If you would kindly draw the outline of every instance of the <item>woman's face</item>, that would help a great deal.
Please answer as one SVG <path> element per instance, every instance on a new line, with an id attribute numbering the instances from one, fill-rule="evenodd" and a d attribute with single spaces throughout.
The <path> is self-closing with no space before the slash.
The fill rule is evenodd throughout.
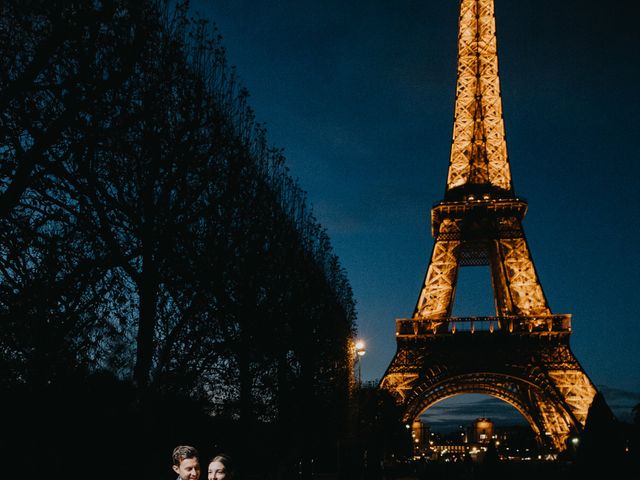
<path id="1" fill-rule="evenodd" d="M 219 461 L 214 461 L 209 464 L 208 469 L 208 480 L 220 480 L 227 479 L 227 476 L 225 466 Z"/>

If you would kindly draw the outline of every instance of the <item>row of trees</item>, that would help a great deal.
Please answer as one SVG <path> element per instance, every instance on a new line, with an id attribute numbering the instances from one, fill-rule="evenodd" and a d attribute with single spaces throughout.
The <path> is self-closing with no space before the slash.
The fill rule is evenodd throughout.
<path id="1" fill-rule="evenodd" d="M 350 368 L 349 340 L 354 334 L 356 312 L 350 285 L 324 229 L 317 223 L 301 189 L 289 174 L 282 151 L 268 144 L 266 133 L 247 104 L 247 95 L 227 62 L 219 34 L 204 21 L 192 17 L 187 4 L 149 0 L 5 0 L 0 8 L 0 365 L 2 390 L 36 398 L 63 385 L 65 391 L 97 372 L 108 372 L 114 380 L 96 384 L 128 383 L 133 390 L 124 389 L 139 406 L 159 395 L 197 402 L 228 436 L 242 430 L 243 452 L 261 438 L 257 432 L 266 425 L 284 441 L 299 429 L 301 419 L 314 418 L 314 439 L 335 439 L 345 417 Z"/>

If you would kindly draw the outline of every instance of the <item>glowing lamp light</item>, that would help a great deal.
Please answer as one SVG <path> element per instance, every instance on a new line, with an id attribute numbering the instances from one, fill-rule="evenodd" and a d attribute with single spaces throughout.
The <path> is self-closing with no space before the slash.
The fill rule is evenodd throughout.
<path id="1" fill-rule="evenodd" d="M 364 341 L 360 340 L 358 340 L 357 342 L 356 340 L 355 346 L 356 352 L 358 356 L 362 356 L 365 355 L 366 352 L 365 345 Z"/>

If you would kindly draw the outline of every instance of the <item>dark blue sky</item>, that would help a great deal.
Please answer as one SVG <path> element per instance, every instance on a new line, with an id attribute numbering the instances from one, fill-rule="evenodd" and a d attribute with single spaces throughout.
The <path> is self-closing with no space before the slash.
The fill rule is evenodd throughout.
<path id="1" fill-rule="evenodd" d="M 367 342 L 368 351 L 361 364 L 363 380 L 380 379 L 395 352 L 395 318 L 411 316 L 433 245 L 429 224 L 430 206 L 443 198 L 452 132 L 455 93 L 458 1 L 452 0 L 395 1 L 293 0 L 282 1 L 198 0 L 191 5 L 218 26 L 231 63 L 235 65 L 260 122 L 266 122 L 270 143 L 284 150 L 292 173 L 306 191 L 318 221 L 326 228 L 353 287 L 357 303 L 359 336 Z M 638 296 L 640 277 L 638 182 L 640 175 L 639 29 L 637 0 L 597 1 L 593 0 L 495 0 L 500 72 L 507 143 L 516 193 L 529 201 L 529 211 L 523 223 L 538 274 L 553 313 L 573 313 L 572 349 L 594 383 L 608 393 L 609 404 L 628 399 L 619 412 L 640 401 L 640 340 Z M 453 314 L 491 314 L 489 268 L 462 269 Z"/>

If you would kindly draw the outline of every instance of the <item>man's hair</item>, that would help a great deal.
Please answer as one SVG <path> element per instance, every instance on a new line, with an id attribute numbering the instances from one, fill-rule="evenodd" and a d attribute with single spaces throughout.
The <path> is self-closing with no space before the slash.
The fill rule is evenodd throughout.
<path id="1" fill-rule="evenodd" d="M 173 451 L 172 457 L 173 465 L 179 466 L 182 461 L 189 458 L 194 458 L 198 459 L 199 455 L 197 450 L 194 447 L 186 445 L 181 445 L 176 447 Z"/>

